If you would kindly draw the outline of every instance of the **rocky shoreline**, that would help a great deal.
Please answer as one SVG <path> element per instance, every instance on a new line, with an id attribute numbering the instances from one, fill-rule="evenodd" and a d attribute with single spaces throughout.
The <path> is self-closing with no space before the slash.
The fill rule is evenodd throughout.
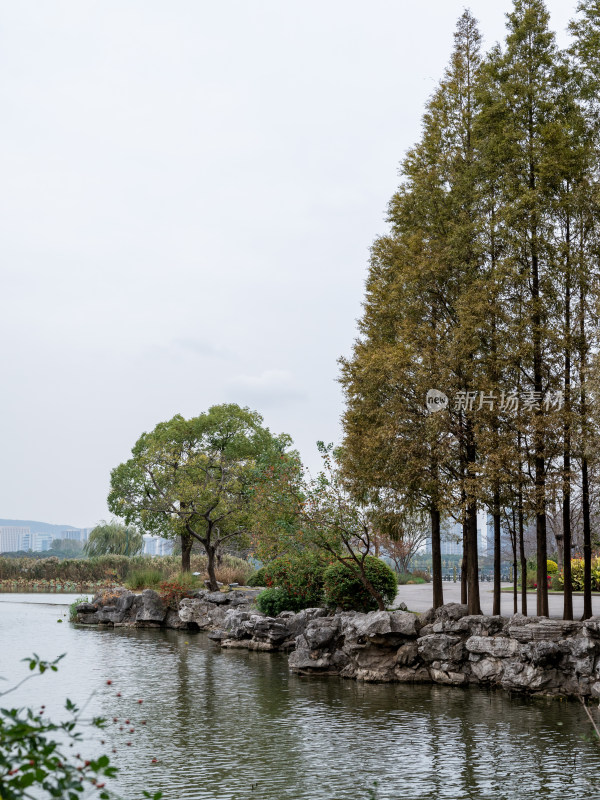
<path id="1" fill-rule="evenodd" d="M 468 616 L 466 606 L 453 603 L 420 615 L 401 610 L 369 612 L 330 612 L 326 609 L 308 609 L 297 613 L 284 612 L 274 619 L 259 612 L 253 604 L 259 590 L 236 590 L 228 592 L 198 591 L 193 598 L 182 599 L 177 610 L 167 608 L 158 593 L 147 588 L 139 595 L 120 587 L 97 595 L 92 602 L 78 605 L 76 619 L 79 624 L 139 627 L 165 627 L 180 630 L 204 630 L 220 647 L 289 652 L 289 670 L 303 675 L 324 674 L 364 681 L 426 683 L 461 685 L 477 684 L 533 694 L 573 697 L 600 697 L 600 617 L 570 622 L 538 617 Z"/>

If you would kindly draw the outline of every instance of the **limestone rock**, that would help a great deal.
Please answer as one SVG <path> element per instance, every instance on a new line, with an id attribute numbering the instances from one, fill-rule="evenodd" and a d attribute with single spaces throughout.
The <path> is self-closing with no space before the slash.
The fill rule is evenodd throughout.
<path id="1" fill-rule="evenodd" d="M 506 658 L 515 654 L 519 649 L 519 643 L 513 639 L 507 637 L 471 636 L 466 642 L 465 646 L 470 653 L 485 654 L 498 658 Z"/>
<path id="2" fill-rule="evenodd" d="M 151 589 L 144 589 L 141 596 L 142 600 L 141 606 L 136 615 L 136 623 L 142 622 L 160 624 L 164 621 L 167 615 L 167 610 L 159 594 L 155 591 Z M 125 602 L 128 602 L 128 597 Z"/>
<path id="3" fill-rule="evenodd" d="M 397 650 L 396 657 L 397 665 L 404 666 L 412 665 L 417 662 L 419 654 L 417 643 L 413 641 L 404 644 Z"/>
<path id="4" fill-rule="evenodd" d="M 468 615 L 468 609 L 467 605 L 458 603 L 449 603 L 440 607 L 435 610 L 435 620 L 444 622 L 449 621 L 455 621 Z"/>
<path id="5" fill-rule="evenodd" d="M 450 661 L 457 662 L 461 660 L 465 646 L 459 637 L 445 634 L 431 634 L 418 639 L 418 651 L 420 656 L 424 662 L 429 663 L 437 660 L 442 661 Z"/>
<path id="6" fill-rule="evenodd" d="M 510 637 L 520 642 L 524 643 L 536 641 L 558 641 L 576 633 L 581 629 L 581 623 L 570 621 L 557 620 L 544 618 L 537 618 L 537 621 L 522 623 L 520 620 L 515 623 L 512 617 L 507 629 Z"/>

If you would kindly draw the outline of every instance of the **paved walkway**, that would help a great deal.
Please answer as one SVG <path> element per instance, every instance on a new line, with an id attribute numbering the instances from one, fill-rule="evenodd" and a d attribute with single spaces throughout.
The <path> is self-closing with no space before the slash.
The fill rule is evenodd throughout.
<path id="1" fill-rule="evenodd" d="M 425 611 L 432 607 L 432 585 L 430 584 L 400 585 L 395 603 L 404 602 L 411 611 Z M 487 614 L 492 614 L 493 596 L 493 584 L 489 582 L 480 583 L 480 594 L 482 613 Z M 460 583 L 449 582 L 443 581 L 444 603 L 460 602 Z M 549 609 L 550 617 L 563 618 L 563 594 L 549 594 Z M 513 594 L 508 592 L 502 592 L 501 601 L 501 613 L 505 616 L 513 615 Z M 581 618 L 583 611 L 583 597 L 579 595 L 573 595 L 574 619 Z M 536 615 L 536 595 L 528 592 L 528 616 Z M 592 609 L 594 614 L 600 614 L 600 596 L 592 596 Z M 518 608 L 520 612 L 520 595 Z M 506 587 L 511 584 L 501 584 Z"/>

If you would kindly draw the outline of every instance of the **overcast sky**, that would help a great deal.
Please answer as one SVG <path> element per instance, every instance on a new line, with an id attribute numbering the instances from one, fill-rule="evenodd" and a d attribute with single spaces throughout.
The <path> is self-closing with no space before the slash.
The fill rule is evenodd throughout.
<path id="1" fill-rule="evenodd" d="M 385 207 L 398 182 L 398 161 L 418 136 L 423 105 L 448 61 L 455 23 L 465 4 L 456 0 L 177 0 L 3 0 L 0 51 L 1 222 L 0 516 L 88 526 L 107 516 L 106 501 L 110 469 L 125 459 L 139 434 L 177 413 L 192 417 L 216 403 L 235 402 L 259 410 L 271 430 L 291 433 L 307 464 L 317 466 L 315 440 L 339 441 L 342 403 L 336 359 L 350 351 L 359 318 L 370 243 L 385 230 Z M 471 5 L 488 46 L 502 38 L 508 2 L 474 0 Z M 553 26 L 563 32 L 575 3 L 550 0 Z"/>

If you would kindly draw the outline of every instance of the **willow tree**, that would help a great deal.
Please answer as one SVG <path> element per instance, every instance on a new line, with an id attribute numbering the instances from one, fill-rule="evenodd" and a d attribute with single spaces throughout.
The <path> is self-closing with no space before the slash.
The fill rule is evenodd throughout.
<path id="1" fill-rule="evenodd" d="M 103 520 L 93 528 L 84 547 L 85 554 L 90 557 L 113 554 L 132 556 L 141 554 L 143 550 L 143 536 L 134 525 L 124 525 L 116 520 L 108 522 Z"/>
<path id="2" fill-rule="evenodd" d="M 268 483 L 271 464 L 282 459 L 291 441 L 287 435 L 274 436 L 262 423 L 262 417 L 257 413 L 233 404 L 212 406 L 207 412 L 188 420 L 179 415 L 166 422 L 159 423 L 151 433 L 143 433 L 132 449 L 132 457 L 112 471 L 108 504 L 112 512 L 130 522 L 138 521 L 145 529 L 169 537 L 182 536 L 182 571 L 189 571 L 191 545 L 195 539 L 203 546 L 207 557 L 207 570 L 210 589 L 216 590 L 215 558 L 218 552 L 228 541 L 250 536 L 253 523 L 253 500 L 258 486 Z"/>

